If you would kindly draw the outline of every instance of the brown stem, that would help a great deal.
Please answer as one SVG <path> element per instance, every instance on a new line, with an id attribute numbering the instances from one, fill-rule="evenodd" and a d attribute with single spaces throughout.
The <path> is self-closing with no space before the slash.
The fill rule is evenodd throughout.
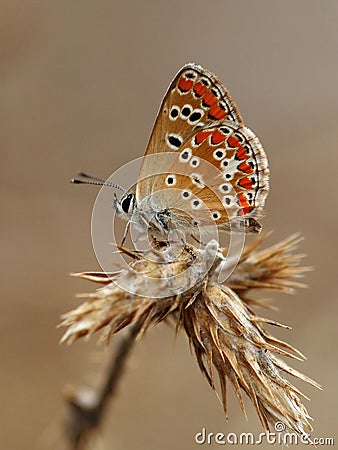
<path id="1" fill-rule="evenodd" d="M 65 434 L 71 450 L 84 450 L 91 434 L 97 430 L 100 426 L 109 400 L 113 397 L 116 392 L 119 381 L 124 371 L 126 362 L 135 342 L 135 339 L 142 325 L 142 321 L 130 327 L 128 331 L 128 335 L 121 339 L 107 371 L 107 375 L 104 383 L 102 387 L 94 396 L 90 401 L 86 398 L 84 389 L 69 392 L 67 396 L 68 410 L 65 426 Z"/>

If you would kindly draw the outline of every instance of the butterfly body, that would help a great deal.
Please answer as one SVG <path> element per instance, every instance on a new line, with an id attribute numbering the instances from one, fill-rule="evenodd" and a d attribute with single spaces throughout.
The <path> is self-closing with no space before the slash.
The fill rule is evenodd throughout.
<path id="1" fill-rule="evenodd" d="M 124 195 L 120 201 L 115 200 L 114 204 L 117 215 L 121 218 L 132 224 L 142 234 L 150 231 L 152 235 L 161 238 L 165 237 L 171 230 L 178 229 L 190 229 L 196 226 L 189 216 L 183 212 L 174 208 L 168 208 L 165 203 L 158 201 L 154 203 L 152 198 L 144 199 L 141 206 L 136 204 L 136 195 L 129 192 Z"/>
<path id="2" fill-rule="evenodd" d="M 175 228 L 192 230 L 196 227 L 213 225 L 225 230 L 243 226 L 246 232 L 259 232 L 261 227 L 257 220 L 262 215 L 262 211 L 269 188 L 269 172 L 267 159 L 263 147 L 254 133 L 245 126 L 237 107 L 226 89 L 212 73 L 195 64 L 187 64 L 180 70 L 170 86 L 162 102 L 145 154 L 136 186 L 115 203 L 118 215 L 131 222 L 140 230 L 147 228 L 165 234 Z"/>

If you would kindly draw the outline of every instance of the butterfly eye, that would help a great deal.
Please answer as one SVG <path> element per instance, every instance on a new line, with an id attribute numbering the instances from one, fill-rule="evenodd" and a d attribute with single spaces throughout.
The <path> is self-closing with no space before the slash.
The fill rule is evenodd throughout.
<path id="1" fill-rule="evenodd" d="M 121 201 L 121 207 L 123 211 L 127 214 L 132 212 L 134 207 L 134 195 L 132 194 L 128 194 L 122 198 Z"/>

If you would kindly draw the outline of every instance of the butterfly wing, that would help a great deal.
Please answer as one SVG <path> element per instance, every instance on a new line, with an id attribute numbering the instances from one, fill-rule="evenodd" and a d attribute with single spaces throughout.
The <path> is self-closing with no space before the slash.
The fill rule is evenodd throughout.
<path id="1" fill-rule="evenodd" d="M 231 97 L 228 91 L 214 74 L 193 63 L 189 63 L 182 67 L 170 85 L 160 107 L 144 157 L 155 153 L 168 152 L 177 152 L 185 140 L 194 133 L 196 129 L 213 125 L 228 120 L 238 125 L 242 125 L 243 121 L 237 107 Z M 151 181 L 148 177 L 149 173 L 154 173 L 155 168 L 160 173 L 165 167 L 165 161 L 149 159 L 145 158 L 140 171 L 136 195 L 138 201 L 151 193 Z"/>
<path id="2" fill-rule="evenodd" d="M 204 225 L 215 222 L 218 226 L 227 225 L 231 221 L 245 217 L 254 219 L 260 216 L 268 193 L 269 185 L 269 175 L 267 159 L 261 143 L 251 130 L 244 126 L 243 121 L 237 107 L 224 86 L 212 73 L 194 64 L 188 64 L 181 69 L 171 84 L 162 102 L 145 155 L 136 189 L 136 202 L 140 201 L 151 194 L 163 192 L 163 195 L 157 195 L 156 206 L 160 209 L 176 210 L 174 215 L 179 223 L 186 212 L 190 217 L 198 217 L 198 222 Z M 178 191 L 173 195 L 173 187 Z"/>
<path id="3" fill-rule="evenodd" d="M 177 156 L 165 172 L 153 176 L 151 181 L 153 192 L 162 192 L 161 207 L 187 213 L 203 226 L 214 223 L 218 226 L 227 225 L 232 221 L 251 218 L 255 219 L 260 217 L 269 189 L 269 174 L 267 158 L 260 142 L 251 130 L 246 127 L 237 125 L 230 121 L 226 121 L 219 125 L 200 129 L 184 141 Z M 177 195 L 170 195 L 170 188 L 177 188 Z"/>

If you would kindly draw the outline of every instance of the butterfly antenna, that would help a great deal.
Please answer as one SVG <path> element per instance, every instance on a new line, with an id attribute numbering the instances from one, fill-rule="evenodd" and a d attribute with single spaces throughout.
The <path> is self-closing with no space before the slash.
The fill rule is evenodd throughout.
<path id="1" fill-rule="evenodd" d="M 83 172 L 79 172 L 78 175 L 79 176 L 83 178 L 89 179 L 102 182 L 106 181 L 102 179 L 88 174 Z"/>
<path id="2" fill-rule="evenodd" d="M 71 179 L 71 183 L 78 184 L 87 184 L 101 186 L 107 186 L 115 188 L 123 192 L 128 192 L 123 187 L 117 184 L 90 175 L 83 172 L 80 172 L 77 176 L 82 178 L 75 178 Z"/>

